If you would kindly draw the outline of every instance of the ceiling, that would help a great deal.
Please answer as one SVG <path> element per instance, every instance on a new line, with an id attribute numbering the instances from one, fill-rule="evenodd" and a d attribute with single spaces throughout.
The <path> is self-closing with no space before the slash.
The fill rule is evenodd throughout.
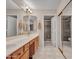
<path id="1" fill-rule="evenodd" d="M 28 6 L 32 9 L 41 10 L 56 10 L 58 7 L 61 1 L 62 0 L 23 0 Z M 6 8 L 9 9 L 19 9 L 19 7 L 11 0 L 6 0 Z M 17 0 L 19 2 L 20 1 L 21 3 L 22 0 Z"/>
<path id="2" fill-rule="evenodd" d="M 11 0 L 6 0 L 6 9 L 19 9 L 19 7 Z"/>
<path id="3" fill-rule="evenodd" d="M 51 9 L 56 10 L 57 9 L 61 1 L 62 0 L 25 0 L 28 5 L 33 9 L 46 10 L 53 10 Z"/>

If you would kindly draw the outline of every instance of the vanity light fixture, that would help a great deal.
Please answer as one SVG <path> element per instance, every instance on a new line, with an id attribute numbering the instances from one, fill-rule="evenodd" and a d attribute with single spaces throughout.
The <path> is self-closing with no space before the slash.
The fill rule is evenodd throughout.
<path id="1" fill-rule="evenodd" d="M 30 13 L 31 15 L 32 12 L 30 8 L 28 7 L 26 7 L 26 13 Z"/>
<path id="2" fill-rule="evenodd" d="M 29 13 L 32 13 L 31 9 L 28 9 Z"/>

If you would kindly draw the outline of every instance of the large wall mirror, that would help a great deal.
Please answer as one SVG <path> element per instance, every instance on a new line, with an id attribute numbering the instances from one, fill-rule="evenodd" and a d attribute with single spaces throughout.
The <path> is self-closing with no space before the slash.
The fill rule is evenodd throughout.
<path id="1" fill-rule="evenodd" d="M 17 34 L 17 16 L 15 15 L 7 15 L 6 18 L 6 36 L 9 37 L 16 36 Z"/>
<path id="2" fill-rule="evenodd" d="M 17 16 L 15 15 L 7 15 L 6 22 L 6 36 L 9 37 L 20 35 L 24 35 L 29 33 L 33 33 L 37 31 L 37 17 L 35 16 L 23 16 L 22 19 L 18 19 L 17 21 Z"/>

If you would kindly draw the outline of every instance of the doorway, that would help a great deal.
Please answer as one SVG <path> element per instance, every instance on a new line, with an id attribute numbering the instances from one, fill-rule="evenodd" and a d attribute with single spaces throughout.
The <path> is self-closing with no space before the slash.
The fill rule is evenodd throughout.
<path id="1" fill-rule="evenodd" d="M 51 40 L 51 18 L 54 16 L 44 16 L 44 46 L 48 46 L 52 45 Z"/>
<path id="2" fill-rule="evenodd" d="M 71 31 L 71 16 L 63 16 L 61 17 L 62 23 L 62 43 L 63 49 L 63 53 L 67 59 L 68 58 L 71 59 L 72 55 L 72 44 Z"/>

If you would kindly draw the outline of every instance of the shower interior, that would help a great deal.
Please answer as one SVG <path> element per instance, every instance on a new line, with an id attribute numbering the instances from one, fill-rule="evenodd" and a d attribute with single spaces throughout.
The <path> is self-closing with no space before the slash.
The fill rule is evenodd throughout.
<path id="1" fill-rule="evenodd" d="M 62 23 L 62 42 L 63 50 L 63 54 L 67 57 L 65 58 L 70 58 L 71 59 L 72 57 L 72 43 L 71 30 L 71 23 L 72 19 L 71 16 L 63 16 L 61 17 Z"/>
<path id="2" fill-rule="evenodd" d="M 51 38 L 51 18 L 54 16 L 44 16 L 44 44 L 45 46 L 49 46 L 52 45 Z"/>
<path id="3" fill-rule="evenodd" d="M 72 42 L 71 37 L 71 16 L 63 16 L 62 19 L 63 25 L 62 29 L 63 28 L 62 34 L 63 32 L 62 40 L 64 45 L 66 42 L 70 42 L 66 44 L 67 46 L 71 47 L 71 40 Z"/>

